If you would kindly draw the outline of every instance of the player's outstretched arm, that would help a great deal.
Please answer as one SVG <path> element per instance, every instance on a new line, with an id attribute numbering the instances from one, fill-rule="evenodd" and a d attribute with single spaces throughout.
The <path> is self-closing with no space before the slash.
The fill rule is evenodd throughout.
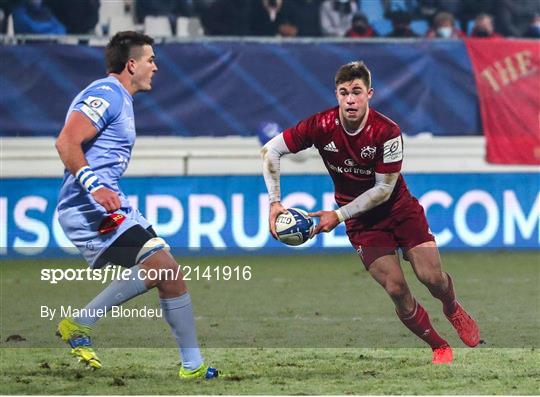
<path id="1" fill-rule="evenodd" d="M 340 222 L 364 213 L 385 202 L 389 199 L 394 189 L 400 173 L 396 171 L 396 173 L 383 174 L 375 173 L 375 182 L 374 186 L 363 193 L 346 205 L 340 208 L 335 211 Z"/>
<path id="2" fill-rule="evenodd" d="M 280 158 L 285 154 L 290 153 L 282 134 L 279 134 L 264 145 L 261 150 L 261 154 L 263 163 L 263 175 L 268 192 L 270 205 L 269 220 L 269 228 L 272 235 L 277 240 L 277 234 L 275 228 L 275 222 L 277 217 L 281 214 L 287 212 L 280 202 Z"/>
<path id="3" fill-rule="evenodd" d="M 339 223 L 364 213 L 385 202 L 389 199 L 393 191 L 399 176 L 399 172 L 386 174 L 375 173 L 375 185 L 370 189 L 363 193 L 346 205 L 334 211 L 320 211 L 308 214 L 313 217 L 319 217 L 320 220 L 313 232 L 312 236 L 322 232 L 329 232 L 335 228 Z"/>
<path id="4" fill-rule="evenodd" d="M 93 178 L 88 172 L 93 172 L 89 167 L 82 148 L 82 144 L 94 138 L 97 133 L 97 129 L 89 120 L 86 116 L 77 111 L 73 111 L 70 115 L 66 123 L 60 133 L 56 141 L 55 145 L 61 159 L 65 166 L 83 185 L 93 196 L 96 201 L 105 208 L 108 212 L 112 212 L 120 208 L 120 199 L 117 193 L 110 190 L 100 184 L 97 180 L 92 183 Z M 84 184 L 83 181 L 91 183 Z"/>

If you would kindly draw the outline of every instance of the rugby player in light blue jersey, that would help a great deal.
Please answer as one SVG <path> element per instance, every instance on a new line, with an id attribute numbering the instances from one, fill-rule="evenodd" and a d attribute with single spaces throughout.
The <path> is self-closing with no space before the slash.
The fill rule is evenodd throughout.
<path id="1" fill-rule="evenodd" d="M 216 378 L 219 371 L 205 365 L 198 346 L 191 301 L 182 274 L 165 241 L 157 235 L 139 211 L 131 206 L 118 184 L 129 162 L 136 135 L 133 110 L 133 95 L 138 92 L 151 90 L 152 78 L 157 69 L 153 47 L 153 39 L 143 34 L 128 31 L 118 33 L 112 37 L 105 50 L 108 77 L 93 82 L 74 99 L 68 111 L 65 124 L 56 141 L 56 148 L 66 168 L 57 206 L 60 223 L 65 233 L 82 254 L 93 269 L 113 264 L 132 269 L 128 280 L 114 280 L 83 309 L 80 316 L 63 319 L 58 326 L 58 335 L 71 346 L 71 353 L 87 365 L 96 369 L 101 368 L 101 362 L 92 348 L 90 336 L 93 326 L 103 313 L 157 286 L 163 314 L 171 328 L 179 348 L 182 364 L 179 374 L 180 378 Z M 143 276 L 149 272 L 160 275 L 156 281 Z"/>

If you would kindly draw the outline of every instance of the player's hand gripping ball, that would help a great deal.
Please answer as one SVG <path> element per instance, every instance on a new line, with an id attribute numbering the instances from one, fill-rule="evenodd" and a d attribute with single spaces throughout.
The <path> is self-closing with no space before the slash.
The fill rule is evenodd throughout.
<path id="1" fill-rule="evenodd" d="M 287 245 L 293 246 L 297 246 L 302 244 L 308 240 L 311 233 L 314 228 L 314 223 L 311 217 L 303 210 L 296 208 L 289 208 L 287 213 L 281 214 L 277 217 L 275 225 L 277 234 L 280 241 Z"/>

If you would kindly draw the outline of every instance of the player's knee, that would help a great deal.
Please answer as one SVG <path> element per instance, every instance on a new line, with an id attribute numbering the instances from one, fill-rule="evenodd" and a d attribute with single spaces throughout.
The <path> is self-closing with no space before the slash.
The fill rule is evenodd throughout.
<path id="1" fill-rule="evenodd" d="M 155 237 L 150 239 L 142 246 L 137 255 L 136 259 L 136 263 L 140 265 L 149 260 L 152 256 L 158 252 L 163 251 L 169 251 L 170 247 L 165 240 L 159 237 Z"/>
<path id="2" fill-rule="evenodd" d="M 169 253 L 170 247 L 162 238 L 157 237 L 148 240 L 138 253 L 137 258 L 137 262 L 142 270 L 145 283 L 149 288 L 153 287 L 178 284 L 179 280 L 182 281 L 182 274 L 180 268 L 174 259 Z"/>
<path id="3" fill-rule="evenodd" d="M 442 272 L 438 271 L 432 271 L 428 272 L 424 272 L 419 274 L 418 277 L 421 282 L 429 289 L 438 289 L 442 287 L 444 283 L 444 280 Z"/>

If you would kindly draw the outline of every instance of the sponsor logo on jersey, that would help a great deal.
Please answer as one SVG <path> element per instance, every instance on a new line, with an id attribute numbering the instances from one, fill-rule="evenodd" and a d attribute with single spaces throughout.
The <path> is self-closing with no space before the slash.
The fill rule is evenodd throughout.
<path id="1" fill-rule="evenodd" d="M 368 169 L 351 166 L 337 166 L 328 162 L 326 163 L 329 169 L 336 173 L 343 174 L 367 175 L 371 175 L 373 174 L 373 170 L 372 169 Z"/>
<path id="2" fill-rule="evenodd" d="M 344 160 L 344 164 L 348 166 L 354 166 L 358 164 L 354 161 L 355 160 L 349 158 L 349 159 Z"/>
<path id="3" fill-rule="evenodd" d="M 383 150 L 383 163 L 390 163 L 394 162 L 401 161 L 403 157 L 403 153 L 401 136 L 388 140 L 384 145 Z"/>
<path id="4" fill-rule="evenodd" d="M 366 146 L 362 148 L 361 151 L 360 155 L 362 159 L 375 159 L 376 147 L 368 146 Z"/>
<path id="5" fill-rule="evenodd" d="M 108 101 L 104 99 L 92 96 L 88 96 L 83 102 L 83 104 L 80 109 L 83 113 L 87 115 L 91 120 L 97 123 L 104 114 L 107 109 L 110 105 Z"/>
<path id="6" fill-rule="evenodd" d="M 92 108 L 85 104 L 83 104 L 80 109 L 80 111 L 87 115 L 90 119 L 96 123 L 98 123 L 100 118 L 99 114 L 92 109 Z"/>
<path id="7" fill-rule="evenodd" d="M 338 150 L 334 142 L 335 141 L 332 141 L 322 148 L 326 151 L 334 152 L 338 152 Z"/>
<path id="8" fill-rule="evenodd" d="M 99 99 L 94 99 L 94 100 L 90 102 L 90 107 L 93 108 L 98 108 L 102 105 L 102 101 Z"/>
<path id="9" fill-rule="evenodd" d="M 113 90 L 110 86 L 106 85 L 101 85 L 96 88 L 97 89 L 99 89 L 109 91 L 113 91 Z"/>

